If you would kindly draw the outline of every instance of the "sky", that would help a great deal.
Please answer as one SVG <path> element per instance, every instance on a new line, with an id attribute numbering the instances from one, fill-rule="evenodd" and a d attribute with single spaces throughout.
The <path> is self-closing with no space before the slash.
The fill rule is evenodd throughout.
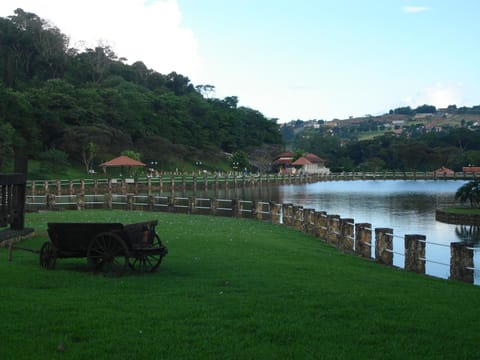
<path id="1" fill-rule="evenodd" d="M 128 63 L 143 61 L 147 67 L 165 75 L 174 71 L 189 78 L 194 85 L 214 85 L 214 97 L 238 96 L 240 106 L 250 107 L 281 123 L 299 119 L 304 120 L 319 119 L 328 120 L 387 113 L 391 109 L 406 106 L 414 108 L 426 104 L 441 108 L 449 105 L 472 106 L 480 104 L 480 20 L 480 1 L 473 0 L 141 0 L 0 0 L 0 17 L 12 16 L 16 7 L 33 13 L 50 22 L 70 38 L 70 46 L 80 49 L 84 46 L 109 45 L 119 57 L 125 57 Z"/>

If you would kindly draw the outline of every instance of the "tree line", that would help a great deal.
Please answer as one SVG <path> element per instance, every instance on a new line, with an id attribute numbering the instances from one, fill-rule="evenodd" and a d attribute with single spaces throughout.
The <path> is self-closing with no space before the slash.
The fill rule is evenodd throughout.
<path id="1" fill-rule="evenodd" d="M 139 153 L 144 162 L 155 161 L 164 169 L 203 158 L 205 165 L 222 153 L 248 152 L 250 149 L 283 142 L 275 119 L 269 119 L 255 109 L 238 106 L 238 98 L 234 96 L 218 99 L 211 96 L 214 90 L 212 85 L 193 85 L 186 76 L 176 73 L 162 74 L 150 69 L 141 60 L 130 65 L 108 46 L 99 44 L 95 47 L 81 50 L 70 47 L 68 37 L 57 28 L 35 14 L 17 8 L 13 15 L 0 19 L 0 171 L 12 157 L 14 152 L 22 153 L 34 159 L 57 164 L 64 162 L 79 163 L 104 161 L 129 150 Z"/>
<path id="2" fill-rule="evenodd" d="M 410 171 L 432 171 L 444 166 L 456 171 L 462 171 L 463 166 L 473 165 L 480 166 L 480 131 L 466 128 L 451 128 L 446 131 L 425 133 L 417 133 L 405 132 L 400 135 L 390 132 L 384 134 L 368 140 L 349 140 L 333 135 L 330 130 L 324 127 L 316 130 L 307 131 L 295 137 L 294 142 L 294 148 L 299 148 L 316 154 L 326 159 L 331 171 L 382 171 L 387 170 Z"/>

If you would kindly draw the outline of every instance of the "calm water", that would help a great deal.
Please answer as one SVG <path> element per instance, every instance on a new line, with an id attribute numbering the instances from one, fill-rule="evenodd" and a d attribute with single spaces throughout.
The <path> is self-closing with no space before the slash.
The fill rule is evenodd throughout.
<path id="1" fill-rule="evenodd" d="M 476 242 L 475 267 L 480 268 L 480 249 L 478 228 L 440 223 L 435 220 L 435 209 L 459 205 L 454 199 L 454 193 L 465 181 L 401 180 L 372 180 L 370 181 L 337 181 L 298 185 L 285 185 L 273 187 L 221 190 L 217 192 L 216 196 L 228 198 L 254 199 L 282 203 L 289 203 L 337 215 L 343 218 L 353 218 L 356 223 L 371 223 L 373 228 L 387 227 L 393 229 L 394 237 L 394 264 L 400 267 L 404 266 L 404 234 L 421 234 L 426 236 L 427 242 L 438 243 L 439 245 L 426 243 L 426 274 L 444 278 L 449 278 L 450 243 L 465 240 L 472 240 Z M 480 271 L 475 272 L 475 284 L 480 284 Z"/>

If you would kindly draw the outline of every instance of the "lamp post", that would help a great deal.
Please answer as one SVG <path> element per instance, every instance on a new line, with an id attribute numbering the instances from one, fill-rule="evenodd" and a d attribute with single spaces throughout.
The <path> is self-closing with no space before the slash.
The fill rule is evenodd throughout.
<path id="1" fill-rule="evenodd" d="M 199 175 L 201 170 L 200 169 L 201 165 L 202 167 L 202 162 L 200 161 L 195 161 L 195 165 L 198 169 L 198 170 Z"/>
<path id="2" fill-rule="evenodd" d="M 234 173 L 235 175 L 237 171 L 240 164 L 238 161 L 233 161 L 232 163 L 232 167 L 234 171 Z"/>
<path id="3" fill-rule="evenodd" d="M 158 163 L 157 161 L 151 161 L 150 163 L 151 167 L 150 171 L 152 174 L 153 177 L 153 174 L 157 174 L 157 168 L 156 170 Z"/>

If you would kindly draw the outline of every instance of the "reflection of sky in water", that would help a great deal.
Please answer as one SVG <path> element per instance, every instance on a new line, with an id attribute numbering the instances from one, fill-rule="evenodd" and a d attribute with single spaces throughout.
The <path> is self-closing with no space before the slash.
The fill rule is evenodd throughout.
<path id="1" fill-rule="evenodd" d="M 353 218 L 356 223 L 370 222 L 373 228 L 387 227 L 393 229 L 394 239 L 394 252 L 404 254 L 404 234 L 421 234 L 426 236 L 426 259 L 426 273 L 448 279 L 449 273 L 450 252 L 449 243 L 458 241 L 474 239 L 471 235 L 477 232 L 469 227 L 461 229 L 456 225 L 440 223 L 435 220 L 435 209 L 459 205 L 454 199 L 454 193 L 465 181 L 425 181 L 421 180 L 413 181 L 374 180 L 370 181 L 348 181 L 324 182 L 302 185 L 289 185 L 281 186 L 279 190 L 279 199 L 281 203 L 291 203 L 333 214 L 339 215 L 343 218 Z M 394 265 L 403 267 L 404 255 L 394 254 Z M 479 251 L 475 251 L 475 261 L 479 256 Z M 441 245 L 430 244 L 427 242 L 437 243 Z"/>

